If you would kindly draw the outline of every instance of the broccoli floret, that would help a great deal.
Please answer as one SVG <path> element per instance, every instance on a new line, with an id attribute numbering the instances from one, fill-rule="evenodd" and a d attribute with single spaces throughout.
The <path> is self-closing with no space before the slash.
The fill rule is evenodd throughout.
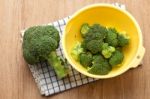
<path id="1" fill-rule="evenodd" d="M 107 60 L 101 55 L 99 54 L 97 54 L 93 56 L 93 60 L 92 63 L 93 65 L 92 66 L 88 68 L 88 72 L 93 74 L 100 75 L 105 75 L 109 73 L 109 72 L 112 68 L 109 64 Z"/>
<path id="2" fill-rule="evenodd" d="M 110 51 L 106 50 L 102 50 L 102 55 L 106 58 L 110 58 L 112 54 Z"/>
<path id="3" fill-rule="evenodd" d="M 110 65 L 114 67 L 115 66 L 119 64 L 123 61 L 124 57 L 124 54 L 120 51 L 116 50 L 112 56 L 109 60 L 109 63 L 112 64 Z"/>
<path id="4" fill-rule="evenodd" d="M 108 30 L 114 33 L 119 34 L 117 30 L 114 28 L 108 28 Z"/>
<path id="5" fill-rule="evenodd" d="M 88 41 L 93 40 L 103 40 L 105 38 L 106 34 L 107 33 L 94 32 L 90 32 L 86 34 L 88 35 L 85 36 L 85 39 L 90 40 Z"/>
<path id="6" fill-rule="evenodd" d="M 89 24 L 85 23 L 81 26 L 80 32 L 83 38 L 84 36 L 85 38 L 85 36 L 88 32 L 90 28 Z"/>
<path id="7" fill-rule="evenodd" d="M 87 32 L 82 43 L 82 47 L 86 50 L 88 50 L 92 52 L 94 54 L 95 54 L 101 51 L 102 50 L 101 45 L 102 47 L 103 40 L 106 36 L 107 32 L 107 29 L 104 27 L 98 24 L 93 24 L 95 25 L 92 25 L 88 31 L 88 34 Z"/>
<path id="8" fill-rule="evenodd" d="M 83 40 L 82 45 L 83 48 L 87 50 L 88 48 L 87 47 L 87 43 L 92 42 L 90 41 L 96 40 L 93 42 L 97 41 L 95 42 L 99 41 L 97 42 L 102 41 L 103 41 L 103 37 L 104 38 L 102 35 L 104 34 L 101 35 L 101 34 L 97 32 L 98 33 L 87 33 L 87 34 Z"/>
<path id="9" fill-rule="evenodd" d="M 72 57 L 77 61 L 79 61 L 79 56 L 84 50 L 82 47 L 80 42 L 76 42 L 76 43 L 72 49 L 71 54 Z"/>
<path id="10" fill-rule="evenodd" d="M 23 50 L 23 55 L 25 60 L 30 64 L 35 64 L 39 62 L 41 62 L 41 60 L 47 60 L 49 64 L 53 67 L 58 77 L 61 78 L 65 77 L 68 73 L 66 67 L 65 67 L 66 65 L 64 61 L 56 54 L 56 49 L 58 48 L 59 42 L 60 39 L 59 34 L 56 28 L 50 25 L 46 25 L 48 26 L 35 26 L 30 28 L 26 30 L 23 39 L 23 46 L 22 44 Z"/>
<path id="11" fill-rule="evenodd" d="M 103 43 L 102 46 L 102 50 L 105 49 L 106 49 L 110 46 L 109 45 L 108 43 Z"/>
<path id="12" fill-rule="evenodd" d="M 122 47 L 124 47 L 124 46 L 129 44 L 129 37 L 128 36 L 123 34 L 119 34 L 118 37 L 118 45 Z"/>
<path id="13" fill-rule="evenodd" d="M 109 43 L 110 45 L 114 47 L 118 46 L 118 39 L 113 39 L 115 40 L 111 40 L 113 41 Z"/>
<path id="14" fill-rule="evenodd" d="M 105 42 L 112 46 L 116 47 L 118 45 L 118 41 L 117 37 L 118 35 L 116 30 L 112 28 L 109 28 L 107 32 L 107 35 L 105 39 Z"/>
<path id="15" fill-rule="evenodd" d="M 90 66 L 91 66 L 92 62 L 92 54 L 89 52 L 85 52 L 87 53 L 81 53 L 80 56 L 80 61 L 81 65 L 82 65 L 86 68 Z"/>
<path id="16" fill-rule="evenodd" d="M 102 62 L 104 62 L 105 59 L 104 58 L 101 54 L 97 54 L 93 56 L 93 59 L 92 64 L 98 64 Z"/>
<path id="17" fill-rule="evenodd" d="M 102 55 L 106 58 L 110 58 L 111 57 L 113 52 L 115 51 L 115 47 L 109 46 L 108 47 L 102 50 Z"/>
<path id="18" fill-rule="evenodd" d="M 106 27 L 102 26 L 99 24 L 93 24 L 89 30 L 89 32 L 94 33 L 98 33 L 96 32 L 106 35 L 104 34 L 108 32 L 107 31 Z"/>
<path id="19" fill-rule="evenodd" d="M 102 50 L 101 47 L 103 43 L 103 41 L 99 40 L 92 40 L 90 41 L 86 44 L 86 46 L 87 50 L 91 51 L 92 54 L 95 54 L 101 51 Z"/>
<path id="20" fill-rule="evenodd" d="M 102 48 L 102 55 L 106 58 L 110 58 L 112 54 L 115 50 L 115 47 L 109 46 L 108 43 L 103 43 Z"/>
<path id="21" fill-rule="evenodd" d="M 108 74 L 111 70 L 112 68 L 109 64 L 107 60 L 104 60 L 104 61 L 100 63 L 96 63 L 92 65 L 93 66 L 89 68 L 88 71 L 89 73 L 99 75 L 104 75 Z"/>
<path id="22" fill-rule="evenodd" d="M 91 26 L 87 34 L 85 39 L 92 40 L 103 40 L 105 37 L 107 33 L 107 29 L 104 27 L 98 24 L 95 24 Z"/>

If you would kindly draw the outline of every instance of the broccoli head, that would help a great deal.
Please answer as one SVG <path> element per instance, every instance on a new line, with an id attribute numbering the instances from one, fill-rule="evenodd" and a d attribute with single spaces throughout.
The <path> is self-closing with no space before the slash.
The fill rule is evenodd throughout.
<path id="1" fill-rule="evenodd" d="M 79 61 L 79 56 L 82 52 L 83 54 L 84 49 L 82 47 L 80 42 L 76 42 L 76 43 L 72 49 L 71 51 L 71 55 L 75 60 Z"/>
<path id="2" fill-rule="evenodd" d="M 89 73 L 97 75 L 104 75 L 108 74 L 111 70 L 112 68 L 109 64 L 107 60 L 105 60 L 100 63 L 96 63 L 92 65 L 93 66 L 89 68 L 88 71 Z"/>
<path id="3" fill-rule="evenodd" d="M 93 56 L 93 59 L 92 64 L 98 64 L 104 62 L 105 59 L 104 58 L 101 54 L 97 54 Z"/>
<path id="4" fill-rule="evenodd" d="M 92 25 L 88 31 L 87 36 L 86 34 L 85 39 L 92 40 L 103 40 L 105 37 L 107 33 L 107 29 L 104 27 L 98 24 L 93 24 L 95 25 Z"/>
<path id="5" fill-rule="evenodd" d="M 30 64 L 35 64 L 37 63 L 42 61 L 40 60 L 47 60 L 49 64 L 53 67 L 58 77 L 61 78 L 65 77 L 67 74 L 67 70 L 65 65 L 66 65 L 62 59 L 56 54 L 56 49 L 58 48 L 59 42 L 60 39 L 59 34 L 56 28 L 50 25 L 46 25 L 48 26 L 35 26 L 30 28 L 26 30 L 23 39 L 23 46 L 22 44 L 23 51 L 23 55 L 25 60 Z"/>
<path id="6" fill-rule="evenodd" d="M 81 53 L 80 56 L 80 61 L 81 65 L 82 65 L 86 68 L 90 66 L 91 66 L 92 62 L 92 54 L 89 52 L 84 52 L 86 53 Z"/>
<path id="7" fill-rule="evenodd" d="M 112 46 L 116 47 L 118 44 L 118 39 L 117 38 L 118 34 L 116 30 L 112 28 L 109 28 L 107 32 L 107 35 L 105 39 L 105 42 Z"/>
<path id="8" fill-rule="evenodd" d="M 88 30 L 88 31 L 84 37 L 82 44 L 82 46 L 85 50 L 89 50 L 90 51 L 94 54 L 95 54 L 101 51 L 102 50 L 101 46 L 103 43 L 104 38 L 105 38 L 107 33 L 107 29 L 104 27 L 98 24 L 93 24 L 95 25 L 90 26 Z M 84 27 L 86 24 L 83 24 Z"/>
<path id="9" fill-rule="evenodd" d="M 110 46 L 109 45 L 108 43 L 103 43 L 101 47 L 102 47 L 102 51 L 104 49 L 106 49 Z"/>
<path id="10" fill-rule="evenodd" d="M 108 43 L 103 43 L 102 48 L 102 55 L 106 58 L 110 58 L 112 54 L 115 50 L 115 47 L 109 46 Z"/>
<path id="11" fill-rule="evenodd" d="M 111 57 L 113 52 L 115 51 L 115 47 L 109 46 L 105 47 L 102 51 L 102 55 L 106 58 L 110 58 Z"/>
<path id="12" fill-rule="evenodd" d="M 124 46 L 129 44 L 129 37 L 124 34 L 119 34 L 118 37 L 118 45 L 122 47 L 124 47 Z"/>
<path id="13" fill-rule="evenodd" d="M 112 68 L 109 64 L 107 60 L 101 55 L 99 54 L 97 54 L 93 56 L 93 60 L 92 63 L 93 65 L 92 66 L 88 68 L 88 72 L 93 74 L 100 75 L 105 75 L 109 73 L 109 72 Z"/>
<path id="14" fill-rule="evenodd" d="M 89 32 L 94 33 L 100 33 L 106 35 L 104 34 L 108 32 L 107 31 L 106 27 L 102 26 L 99 24 L 93 24 L 89 30 Z"/>
<path id="15" fill-rule="evenodd" d="M 87 33 L 87 34 L 83 40 L 82 43 L 82 47 L 86 50 L 90 49 L 89 48 L 88 46 L 90 45 L 91 47 L 91 43 L 92 45 L 95 41 L 97 43 L 95 44 L 100 44 L 100 47 L 103 41 L 103 36 L 99 33 Z M 101 48 L 100 50 L 102 50 Z"/>
<path id="16" fill-rule="evenodd" d="M 109 63 L 112 64 L 110 65 L 114 67 L 115 66 L 119 64 L 123 61 L 124 57 L 124 56 L 123 52 L 122 52 L 118 50 L 117 49 L 109 60 Z"/>
<path id="17" fill-rule="evenodd" d="M 95 54 L 101 51 L 102 49 L 102 47 L 101 47 L 103 43 L 103 41 L 99 40 L 93 40 L 89 41 L 87 44 L 86 42 L 86 46 L 87 50 L 91 51 L 91 53 Z"/>
<path id="18" fill-rule="evenodd" d="M 80 32 L 83 38 L 84 36 L 85 38 L 85 36 L 88 32 L 90 28 L 89 24 L 85 23 L 81 26 Z"/>

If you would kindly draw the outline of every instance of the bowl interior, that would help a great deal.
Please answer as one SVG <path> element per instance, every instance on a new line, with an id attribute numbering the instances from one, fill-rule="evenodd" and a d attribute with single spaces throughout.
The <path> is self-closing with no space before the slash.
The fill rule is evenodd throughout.
<path id="1" fill-rule="evenodd" d="M 128 66 L 135 56 L 136 53 L 138 48 L 139 42 L 139 37 L 137 28 L 135 25 L 135 24 L 131 18 L 124 12 L 117 8 L 108 6 L 93 6 L 80 11 L 75 14 L 68 23 L 65 29 L 64 40 L 64 48 L 66 55 L 66 57 L 71 64 L 76 69 L 80 72 L 91 77 L 98 78 L 109 77 L 117 75 L 127 68 L 129 68 Z M 110 27 L 114 27 L 120 32 L 126 32 L 128 36 L 129 34 L 130 40 L 130 44 L 124 48 L 125 59 L 124 60 L 121 65 L 117 67 L 119 68 L 115 68 L 107 75 L 101 76 L 97 75 L 89 74 L 84 67 L 83 67 L 76 61 L 71 57 L 70 53 L 76 41 L 81 41 L 82 39 L 80 33 L 80 28 L 83 23 L 88 23 L 91 25 L 97 23 L 101 24 L 102 25 Z"/>

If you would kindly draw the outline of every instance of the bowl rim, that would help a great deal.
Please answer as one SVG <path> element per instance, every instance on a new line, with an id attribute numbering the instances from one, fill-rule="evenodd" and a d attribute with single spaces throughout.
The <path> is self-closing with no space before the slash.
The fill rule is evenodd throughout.
<path id="1" fill-rule="evenodd" d="M 67 23 L 63 32 L 62 39 L 62 46 L 64 54 L 66 58 L 73 68 L 77 70 L 79 72 L 89 77 L 103 79 L 115 77 L 120 75 L 127 71 L 129 69 L 133 67 L 135 67 L 131 65 L 133 65 L 135 61 L 133 60 L 136 60 L 136 56 L 138 56 L 139 52 L 141 52 L 140 50 L 142 46 L 143 49 L 143 38 L 141 30 L 139 25 L 134 17 L 127 11 L 115 6 L 111 4 L 104 3 L 100 3 L 98 4 L 94 4 L 86 6 L 75 12 L 70 18 Z M 131 62 L 127 67 L 128 68 L 122 69 L 116 73 L 108 76 L 109 75 L 96 75 L 88 73 L 85 71 L 83 71 L 78 68 L 77 67 L 76 65 L 72 63 L 71 59 L 68 57 L 67 52 L 65 49 L 65 44 L 66 46 L 65 42 L 66 28 L 71 21 L 72 20 L 79 14 L 84 11 L 90 9 L 96 7 L 105 7 L 114 8 L 112 9 L 118 10 L 123 13 L 127 15 L 133 22 L 136 27 L 137 31 L 138 31 L 139 43 L 137 51 Z M 145 53 L 145 50 L 144 51 Z"/>

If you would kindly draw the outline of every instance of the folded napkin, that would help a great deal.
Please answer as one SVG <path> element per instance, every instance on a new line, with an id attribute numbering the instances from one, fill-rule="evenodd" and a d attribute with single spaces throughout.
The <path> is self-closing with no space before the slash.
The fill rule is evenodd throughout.
<path id="1" fill-rule="evenodd" d="M 70 68 L 69 74 L 66 78 L 62 79 L 58 79 L 52 67 L 47 64 L 49 63 L 43 62 L 45 63 L 41 63 L 34 65 L 28 65 L 37 85 L 39 89 L 41 94 L 47 96 L 62 92 L 82 85 L 87 84 L 94 81 L 99 80 L 97 79 L 91 78 L 81 74 L 74 69 L 72 68 L 70 64 L 68 64 L 69 70 Z M 48 23 L 56 27 L 59 32 L 61 38 L 65 26 L 67 22 L 70 17 L 66 17 L 66 18 L 61 19 L 57 21 L 50 23 Z M 60 40 L 59 48 L 57 50 L 57 54 L 61 56 L 63 58 L 65 57 L 63 53 L 62 45 Z M 114 3 L 113 5 L 121 8 L 125 10 L 125 5 L 123 5 L 118 3 Z M 24 33 L 24 31 L 23 30 L 22 33 L 22 37 Z"/>

